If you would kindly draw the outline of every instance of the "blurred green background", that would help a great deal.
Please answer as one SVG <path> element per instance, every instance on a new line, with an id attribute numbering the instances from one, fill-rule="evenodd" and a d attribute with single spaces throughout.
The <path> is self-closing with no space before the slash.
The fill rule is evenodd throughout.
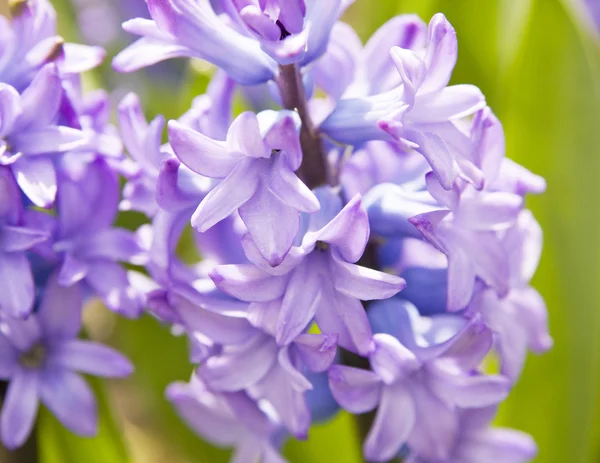
<path id="1" fill-rule="evenodd" d="M 600 50 L 598 36 L 584 7 L 574 0 L 357 0 L 345 17 L 357 30 L 363 40 L 394 14 L 417 13 L 426 21 L 437 11 L 444 12 L 458 32 L 460 51 L 453 82 L 477 84 L 505 126 L 508 156 L 548 179 L 548 193 L 528 201 L 546 233 L 542 262 L 533 283 L 546 298 L 555 348 L 542 357 L 529 357 L 523 376 L 502 408 L 497 423 L 531 432 L 540 447 L 538 463 L 584 463 L 600 461 L 600 291 L 599 287 L 600 229 Z M 164 387 L 173 380 L 186 380 L 190 373 L 184 339 L 176 338 L 149 317 L 133 322 L 115 318 L 100 309 L 88 312 L 88 325 L 91 335 L 111 343 L 130 356 L 138 370 L 130 380 L 95 386 L 101 398 L 101 433 L 93 440 L 79 439 L 63 429 L 47 411 L 40 416 L 40 447 L 44 463 L 160 463 L 226 463 L 229 453 L 204 444 L 183 425 L 163 398 Z M 151 115 L 179 116 L 206 84 L 208 76 L 188 66 L 183 71 L 184 79 L 177 83 L 146 72 L 119 82 L 107 65 L 90 78 L 90 86 L 120 85 L 128 90 L 147 91 L 144 102 Z M 340 461 L 347 463 L 360 463 L 359 445 L 352 418 L 342 413 L 331 423 L 313 428 L 308 442 L 290 442 L 286 447 L 286 455 L 292 463 Z M 75 10 L 67 0 L 55 0 L 62 34 L 72 40 L 83 41 L 77 27 Z M 129 216 L 130 223 L 140 218 Z"/>

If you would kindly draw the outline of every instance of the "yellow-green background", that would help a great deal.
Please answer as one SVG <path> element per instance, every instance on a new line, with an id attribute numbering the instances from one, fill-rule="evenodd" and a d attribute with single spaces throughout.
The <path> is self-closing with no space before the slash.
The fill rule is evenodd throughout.
<path id="1" fill-rule="evenodd" d="M 599 267 L 600 249 L 600 48 L 594 32 L 575 1 L 562 0 L 357 0 L 346 16 L 364 40 L 387 19 L 396 14 L 417 12 L 426 22 L 434 12 L 443 11 L 457 30 L 460 45 L 454 83 L 473 83 L 481 87 L 506 129 L 507 155 L 548 179 L 548 193 L 528 200 L 546 234 L 542 262 L 533 283 L 546 298 L 555 345 L 552 351 L 541 357 L 530 356 L 523 376 L 501 410 L 498 423 L 527 431 L 535 437 L 540 449 L 538 463 L 588 463 L 600 461 L 599 347 L 600 321 Z M 101 398 L 101 432 L 95 440 L 78 439 L 62 428 L 48 412 L 41 414 L 39 432 L 43 463 L 160 463 L 217 463 L 227 461 L 227 452 L 216 450 L 201 442 L 181 423 L 163 397 L 164 387 L 173 380 L 185 380 L 189 375 L 185 343 L 147 317 L 134 322 L 108 317 L 101 311 L 93 311 L 92 334 L 108 340 L 131 357 L 138 370 L 129 381 L 96 386 Z M 343 413 L 331 423 L 314 429 L 308 442 L 288 444 L 286 454 L 292 463 L 331 462 L 359 463 L 357 440 L 351 418 Z M 184 85 L 157 83 L 144 103 L 151 112 L 176 117 L 187 107 L 192 96 L 204 88 L 207 78 L 188 69 Z M 66 0 L 54 1 L 60 12 L 61 33 L 74 41 L 80 39 Z M 109 73 L 106 67 L 92 78 L 100 86 Z M 136 90 L 136 82 L 128 80 L 129 90 Z"/>

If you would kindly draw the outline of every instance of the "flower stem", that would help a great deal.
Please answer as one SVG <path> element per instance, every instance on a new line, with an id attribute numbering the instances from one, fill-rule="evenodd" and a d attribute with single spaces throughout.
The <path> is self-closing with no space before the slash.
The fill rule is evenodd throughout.
<path id="1" fill-rule="evenodd" d="M 295 64 L 280 66 L 280 71 L 277 81 L 281 95 L 283 107 L 289 110 L 296 110 L 302 123 L 300 139 L 303 155 L 303 161 L 298 172 L 299 176 L 305 183 L 311 189 L 328 183 L 328 170 L 321 137 L 310 116 L 301 75 L 298 68 Z"/>
<path id="2" fill-rule="evenodd" d="M 22 446 L 15 450 L 11 451 L 7 449 L 0 443 L 0 462 L 5 463 L 35 463 L 39 461 L 38 456 L 37 434 L 35 426 L 28 439 Z M 4 381 L 0 381 L 0 402 L 2 402 L 6 394 L 8 383 Z"/>

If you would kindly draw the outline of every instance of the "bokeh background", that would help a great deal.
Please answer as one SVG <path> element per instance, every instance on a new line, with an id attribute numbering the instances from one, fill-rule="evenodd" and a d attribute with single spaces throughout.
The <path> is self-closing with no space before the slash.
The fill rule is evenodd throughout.
<path id="1" fill-rule="evenodd" d="M 600 0 L 539 0 L 356 0 L 344 19 L 354 26 L 363 40 L 394 14 L 417 13 L 426 21 L 437 11 L 444 12 L 459 33 L 459 58 L 452 81 L 478 85 L 505 126 L 508 156 L 548 179 L 548 193 L 528 200 L 545 232 L 544 254 L 534 284 L 546 298 L 550 314 L 550 327 L 556 346 L 542 357 L 530 356 L 523 376 L 502 408 L 497 423 L 527 431 L 535 437 L 540 449 L 537 463 L 600 463 L 600 238 L 600 37 L 593 15 L 600 19 Z M 101 431 L 96 439 L 81 439 L 67 432 L 47 411 L 40 414 L 39 443 L 43 463 L 219 463 L 228 461 L 228 452 L 210 447 L 190 432 L 163 398 L 165 386 L 173 380 L 186 380 L 190 374 L 185 340 L 176 337 L 148 316 L 134 322 L 116 318 L 100 307 L 91 307 L 85 315 L 89 334 L 121 349 L 136 365 L 136 374 L 126 381 L 95 385 L 101 404 Z M 202 64 L 183 62 L 171 62 L 131 76 L 114 75 L 108 63 L 85 78 L 88 88 L 109 88 L 116 102 L 126 91 L 140 92 L 149 116 L 178 117 L 206 86 L 211 70 Z M 119 22 L 144 11 L 143 0 L 55 0 L 61 32 L 68 40 L 104 45 L 112 54 L 122 48 L 129 38 L 120 33 Z M 314 427 L 308 442 L 288 442 L 284 452 L 292 463 L 332 462 L 360 463 L 358 437 L 351 417 L 341 412 L 332 422 Z M 124 225 L 137 226 L 143 218 L 130 213 L 121 218 Z M 0 0 L 0 11 L 8 2 Z"/>

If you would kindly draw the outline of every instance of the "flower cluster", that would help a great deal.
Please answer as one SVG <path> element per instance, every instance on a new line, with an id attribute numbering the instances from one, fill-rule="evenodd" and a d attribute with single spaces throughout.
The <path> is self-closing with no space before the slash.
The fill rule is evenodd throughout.
<path id="1" fill-rule="evenodd" d="M 1 374 L 11 382 L 2 414 L 2 440 L 11 447 L 22 443 L 33 421 L 38 397 L 70 428 L 84 435 L 93 432 L 93 400 L 73 370 L 114 377 L 129 373 L 127 361 L 106 348 L 73 339 L 79 327 L 81 298 L 95 295 L 120 315 L 135 317 L 145 310 L 189 340 L 189 360 L 195 367 L 190 382 L 173 382 L 165 393 L 185 421 L 204 438 L 220 446 L 233 447 L 235 462 L 284 463 L 279 450 L 289 436 L 306 440 L 312 423 L 330 419 L 341 407 L 371 423 L 362 448 L 368 461 L 389 461 L 402 453 L 410 463 L 527 463 L 537 454 L 534 441 L 522 432 L 489 427 L 497 409 L 519 377 L 528 351 L 542 352 L 551 347 L 543 299 L 529 284 L 540 258 L 542 232 L 524 202 L 524 195 L 545 190 L 544 180 L 505 157 L 503 129 L 477 87 L 448 84 L 457 58 L 456 32 L 441 13 L 426 24 L 411 14 L 392 18 L 363 46 L 353 29 L 339 20 L 351 0 L 147 0 L 150 17 L 128 20 L 122 27 L 140 38 L 116 56 L 112 67 L 126 73 L 175 57 L 199 58 L 218 66 L 208 88 L 179 119 L 167 122 L 168 143 L 162 144 L 164 118 L 148 121 L 136 94 L 125 95 L 118 107 L 119 135 L 108 122 L 105 94 L 81 94 L 78 73 L 98 63 L 99 50 L 60 43 L 48 52 L 48 33 L 55 21 L 45 0 L 15 2 L 9 39 L 20 44 L 0 48 L 14 54 L 0 60 L 0 164 L 0 258 Z M 150 220 L 134 234 L 112 226 L 117 209 L 142 211 Z M 69 388 L 87 412 L 73 416 L 55 394 L 56 388 Z M 196 262 L 177 248 L 187 226 L 200 257 Z M 234 95 L 239 94 L 253 110 L 234 114 Z M 1 67 L 5 61 L 28 65 L 18 75 Z M 22 31 L 35 26 L 41 31 L 35 43 Z M 122 262 L 144 266 L 144 273 L 123 270 Z M 490 371 L 490 356 L 499 358 L 499 372 Z M 126 179 L 121 198 L 118 177 Z"/>
<path id="2" fill-rule="evenodd" d="M 125 270 L 119 262 L 143 263 L 147 255 L 135 234 L 113 226 L 119 203 L 118 169 L 125 161 L 121 142 L 116 129 L 110 125 L 106 93 L 100 91 L 86 94 L 81 89 L 81 73 L 98 65 L 104 57 L 103 49 L 68 43 L 56 34 L 55 12 L 47 0 L 25 1 L 11 1 L 11 22 L 0 15 L 0 198 L 0 379 L 8 383 L 0 417 L 0 437 L 5 447 L 13 449 L 23 444 L 34 427 L 39 401 L 46 405 L 66 427 L 81 435 L 95 435 L 97 412 L 93 391 L 77 372 L 106 377 L 122 377 L 131 374 L 132 366 L 121 354 L 101 344 L 77 338 L 81 326 L 83 303 L 93 295 L 102 298 L 107 306 L 126 315 L 136 315 L 141 312 L 143 299 L 134 293 Z"/>

